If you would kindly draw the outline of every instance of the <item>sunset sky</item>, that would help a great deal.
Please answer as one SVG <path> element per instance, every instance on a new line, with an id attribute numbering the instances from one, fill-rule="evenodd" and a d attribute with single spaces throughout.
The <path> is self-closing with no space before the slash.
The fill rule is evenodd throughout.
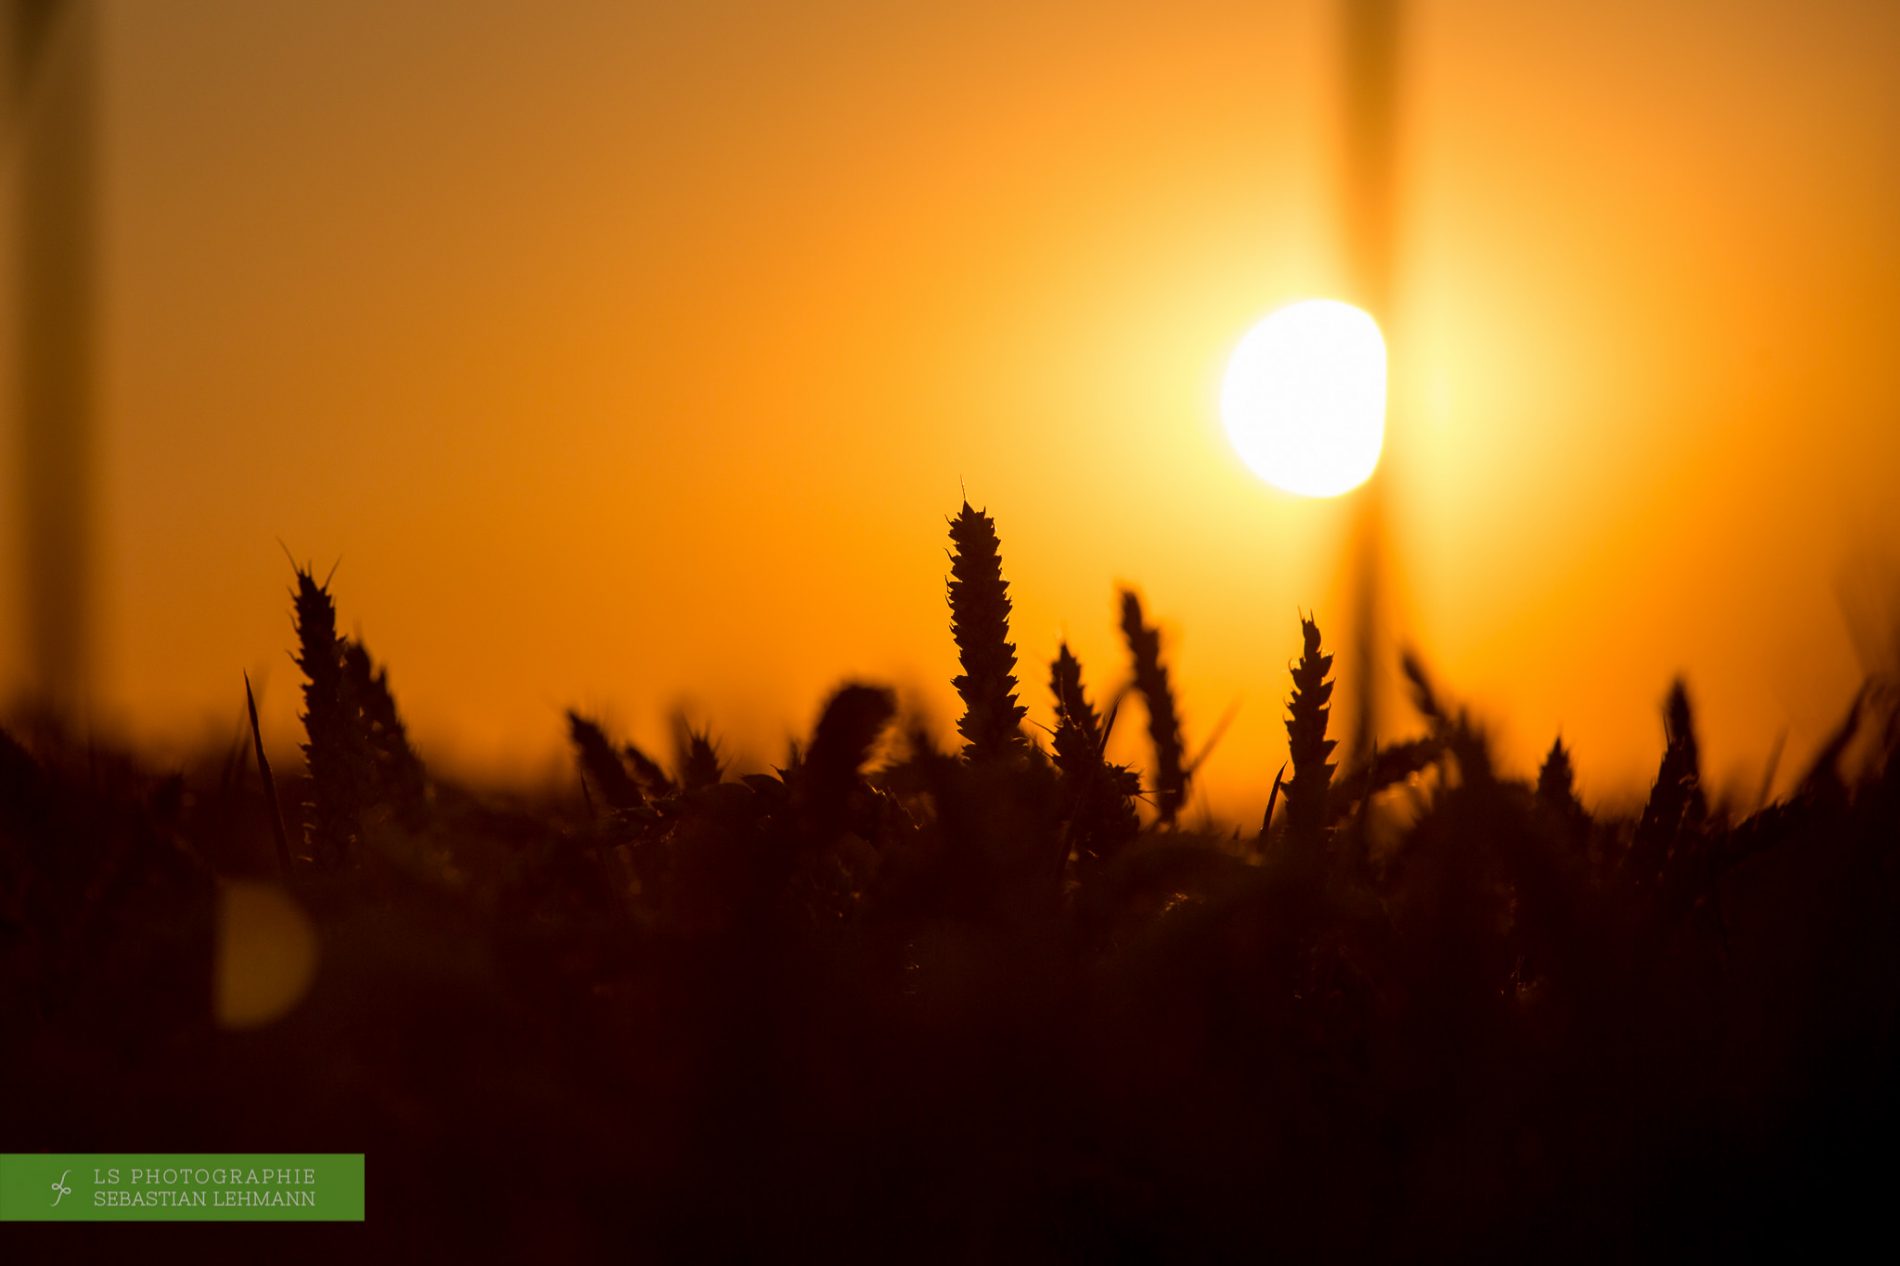
<path id="1" fill-rule="evenodd" d="M 577 704 L 662 749 L 675 707 L 712 727 L 743 766 L 763 767 L 846 677 L 894 682 L 948 734 L 956 715 L 943 553 L 962 489 L 998 518 L 1030 719 L 1047 721 L 1047 662 L 1067 636 L 1098 696 L 1126 679 L 1114 591 L 1133 583 L 1162 626 L 1192 750 L 1236 702 L 1238 717 L 1203 771 L 1201 805 L 1256 821 L 1284 752 L 1283 703 L 1304 609 L 1339 648 L 1350 638 L 1346 538 L 1355 500 L 1305 501 L 1262 484 L 1228 447 L 1215 407 L 1225 358 L 1251 323 L 1280 305 L 1342 288 L 1336 11 L 1319 0 L 1217 4 L 458 4 L 194 2 L 102 5 L 96 715 L 145 743 L 234 736 L 247 669 L 287 759 L 297 721 L 284 544 L 335 575 L 342 617 L 385 662 L 424 759 L 480 775 L 539 776 L 560 753 L 562 709 Z M 1396 587 L 1389 619 L 1526 773 L 1558 730 L 1574 747 L 1586 803 L 1634 794 L 1662 749 L 1657 703 L 1680 668 L 1702 712 L 1705 768 L 1752 793 L 1777 734 L 1788 735 L 1784 781 L 1847 707 L 1886 593 L 1900 593 L 1900 6 L 1849 1 L 1549 4 L 1412 3 L 1402 57 L 1398 266 L 1385 486 Z M 9 514 L 0 577 L 0 695 L 23 683 L 18 522 Z M 1145 759 L 1133 708 L 1116 735 L 1124 759 Z M 7 444 L 4 496 L 16 497 L 18 445 Z"/>

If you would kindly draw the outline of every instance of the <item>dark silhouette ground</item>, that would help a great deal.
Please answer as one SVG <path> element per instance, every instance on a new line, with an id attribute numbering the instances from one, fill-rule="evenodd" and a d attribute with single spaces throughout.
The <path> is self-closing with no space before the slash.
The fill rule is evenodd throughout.
<path id="1" fill-rule="evenodd" d="M 1791 798 L 1748 812 L 1703 794 L 1688 696 L 1671 693 L 1659 779 L 1639 819 L 1592 818 L 1575 799 L 1562 746 L 1528 782 L 1494 769 L 1481 735 L 1412 664 L 1419 728 L 1357 769 L 1330 766 L 1330 663 L 1316 625 L 1304 628 L 1288 723 L 1293 755 L 1267 829 L 1213 834 L 1140 825 L 1136 776 L 1100 756 L 1112 711 L 1093 704 L 1066 648 L 1053 668 L 1057 731 L 1024 733 L 999 546 L 988 517 L 964 507 L 951 592 L 966 712 L 961 753 L 912 733 L 891 761 L 870 761 L 899 719 L 882 689 L 844 688 L 782 772 L 734 778 L 702 735 L 662 763 L 572 717 L 584 792 L 508 804 L 431 778 L 406 742 L 387 682 L 358 643 L 338 638 L 328 592 L 303 573 L 297 598 L 309 750 L 276 754 L 289 857 L 280 857 L 249 748 L 169 775 L 43 729 L 0 738 L 0 1139 L 8 1151 L 365 1151 L 369 1217 L 365 1226 L 0 1228 L 37 1255 L 176 1249 L 262 1261 L 284 1254 L 440 1260 L 1608 1260 L 1778 1257 L 1892 1243 L 1900 1005 L 1900 754 L 1892 689 L 1873 683 Z M 211 1022 L 218 883 L 229 876 L 281 878 L 316 921 L 321 965 L 311 994 L 282 1021 L 247 1031 Z M 1155 679 L 1160 649 L 1137 642 L 1134 675 Z"/>

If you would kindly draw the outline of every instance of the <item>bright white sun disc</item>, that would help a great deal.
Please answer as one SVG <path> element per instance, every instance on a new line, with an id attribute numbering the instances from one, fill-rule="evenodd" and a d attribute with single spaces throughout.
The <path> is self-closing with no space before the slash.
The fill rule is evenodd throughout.
<path id="1" fill-rule="evenodd" d="M 1220 406 L 1225 431 L 1243 463 L 1266 482 L 1287 492 L 1312 497 L 1333 497 L 1357 487 L 1372 475 L 1382 450 L 1387 376 L 1385 343 L 1374 319 L 1352 305 L 1324 299 L 1300 302 L 1276 311 L 1251 328 L 1232 353 L 1223 382 Z"/>

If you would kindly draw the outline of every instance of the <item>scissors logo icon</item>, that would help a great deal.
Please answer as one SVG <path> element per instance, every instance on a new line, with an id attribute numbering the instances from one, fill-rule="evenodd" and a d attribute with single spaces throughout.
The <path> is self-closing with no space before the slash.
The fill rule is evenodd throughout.
<path id="1" fill-rule="evenodd" d="M 70 1168 L 62 1173 L 60 1179 L 51 1184 L 51 1188 L 56 1194 L 51 1206 L 57 1208 L 60 1201 L 64 1196 L 71 1194 L 71 1190 L 66 1184 L 66 1179 L 70 1174 Z"/>

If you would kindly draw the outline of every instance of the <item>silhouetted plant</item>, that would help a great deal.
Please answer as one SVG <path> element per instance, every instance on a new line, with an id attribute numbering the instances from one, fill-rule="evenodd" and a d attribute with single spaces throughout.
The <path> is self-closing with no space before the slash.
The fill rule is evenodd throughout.
<path id="1" fill-rule="evenodd" d="M 1649 883 L 1659 880 L 1684 832 L 1695 829 L 1706 815 L 1706 805 L 1700 785 L 1699 754 L 1689 700 L 1684 683 L 1679 679 L 1673 682 L 1664 704 L 1665 749 L 1656 780 L 1637 826 L 1627 863 L 1638 882 Z"/>
<path id="2" fill-rule="evenodd" d="M 1414 651 L 1407 649 L 1401 653 L 1401 669 L 1406 678 L 1414 706 L 1428 722 L 1430 734 L 1456 762 L 1461 779 L 1467 783 L 1485 783 L 1494 778 L 1488 741 L 1463 707 L 1453 711 L 1440 696 L 1421 660 Z"/>
<path id="3" fill-rule="evenodd" d="M 1537 801 L 1546 811 L 1566 819 L 1581 816 L 1582 808 L 1575 794 L 1573 765 L 1568 751 L 1559 736 L 1554 740 L 1539 771 L 1536 786 Z"/>
<path id="4" fill-rule="evenodd" d="M 1139 780 L 1131 770 L 1107 762 L 1103 754 L 1105 737 L 1082 684 L 1081 666 L 1064 641 L 1051 668 L 1051 685 L 1057 722 L 1053 740 L 1054 758 L 1064 786 L 1076 857 L 1090 866 L 1106 860 L 1139 833 L 1139 821 L 1131 798 L 1139 792 Z"/>
<path id="5" fill-rule="evenodd" d="M 356 702 L 369 756 L 372 797 L 391 808 L 399 820 L 413 828 L 425 812 L 427 791 L 425 770 L 411 748 L 388 683 L 387 667 L 376 668 L 361 641 L 344 639 L 344 674 L 346 695 Z"/>
<path id="6" fill-rule="evenodd" d="M 1845 794 L 1846 784 L 1840 767 L 1842 759 L 1860 728 L 1863 711 L 1872 693 L 1869 684 L 1864 684 L 1856 693 L 1843 720 L 1824 742 L 1798 785 L 1797 794 L 1805 797 L 1838 802 Z"/>
<path id="7" fill-rule="evenodd" d="M 328 868 L 340 865 L 350 857 L 358 841 L 362 815 L 372 792 L 372 757 L 360 719 L 362 705 L 344 668 L 343 640 L 337 636 L 335 608 L 326 584 L 317 584 L 309 567 L 299 567 L 294 597 L 299 667 L 304 676 L 304 723 L 307 739 L 304 745 L 311 796 L 305 807 L 305 841 L 315 862 Z"/>
<path id="8" fill-rule="evenodd" d="M 825 705 L 796 777 L 806 809 L 820 834 L 835 831 L 847 821 L 848 797 L 861 783 L 860 772 L 895 711 L 895 702 L 888 689 L 853 683 L 838 690 Z"/>
<path id="9" fill-rule="evenodd" d="M 1065 641 L 1059 645 L 1058 655 L 1051 665 L 1051 689 L 1054 700 L 1057 723 L 1054 735 L 1055 762 L 1065 775 L 1079 775 L 1100 761 L 1103 743 L 1096 714 L 1084 691 L 1080 665 Z"/>
<path id="10" fill-rule="evenodd" d="M 1326 737 L 1333 683 L 1327 679 L 1334 657 L 1321 651 L 1321 633 L 1314 620 L 1302 617 L 1303 652 L 1292 670 L 1294 688 L 1289 703 L 1289 715 L 1286 725 L 1294 775 L 1286 787 L 1288 839 L 1297 847 L 1310 853 L 1323 847 L 1327 838 L 1328 795 L 1334 768 L 1328 759 L 1337 743 Z"/>
<path id="11" fill-rule="evenodd" d="M 628 767 L 632 772 L 640 790 L 650 799 L 664 799 L 677 795 L 678 787 L 660 764 L 633 743 L 626 743 L 621 750 Z"/>
<path id="12" fill-rule="evenodd" d="M 952 680 L 966 709 L 957 727 L 966 742 L 965 755 L 972 760 L 994 759 L 1021 753 L 1027 745 L 1020 729 L 1026 710 L 1016 702 L 1015 647 L 1008 639 L 1011 604 L 1001 569 L 1000 542 L 991 517 L 972 508 L 966 500 L 951 525 L 952 575 L 947 587 L 952 616 L 952 630 L 963 672 Z"/>
<path id="13" fill-rule="evenodd" d="M 683 790 L 690 792 L 717 785 L 723 778 L 723 765 L 719 758 L 716 746 L 707 732 L 689 726 L 682 720 L 678 727 L 678 756 L 679 784 Z"/>
<path id="14" fill-rule="evenodd" d="M 1135 688 L 1145 701 L 1148 717 L 1148 730 L 1156 761 L 1155 800 L 1159 825 L 1172 827 L 1186 800 L 1188 777 L 1184 762 L 1184 747 L 1177 711 L 1166 665 L 1162 662 L 1159 629 L 1146 624 L 1139 598 L 1132 590 L 1124 590 L 1121 596 L 1121 628 L 1131 656 Z"/>
<path id="15" fill-rule="evenodd" d="M 632 809 L 644 803 L 644 797 L 602 730 L 596 723 L 571 710 L 567 714 L 570 739 L 575 749 L 582 773 L 594 793 L 598 794 L 607 806 L 614 809 Z"/>
<path id="16" fill-rule="evenodd" d="M 1402 784 L 1428 769 L 1444 755 L 1443 741 L 1433 735 L 1374 748 L 1368 763 L 1347 767 L 1334 777 L 1329 790 L 1327 824 L 1336 824 L 1377 795 Z"/>
<path id="17" fill-rule="evenodd" d="M 1439 701 L 1434 686 L 1418 655 L 1409 648 L 1401 652 L 1401 669 L 1406 679 L 1415 709 L 1436 729 L 1447 724 L 1450 720 Z"/>

